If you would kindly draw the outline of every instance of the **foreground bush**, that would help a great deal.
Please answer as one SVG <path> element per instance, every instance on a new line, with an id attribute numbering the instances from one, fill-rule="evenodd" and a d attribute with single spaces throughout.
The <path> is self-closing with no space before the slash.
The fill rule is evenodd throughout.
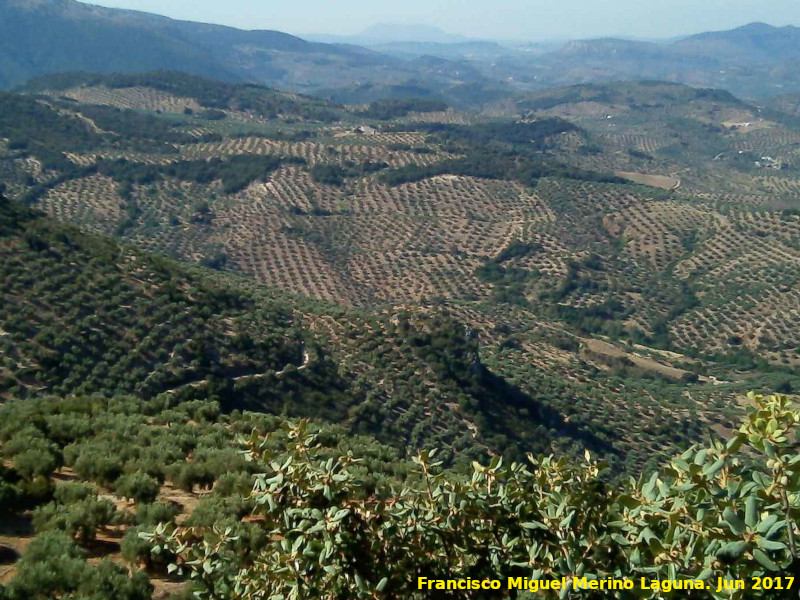
<path id="1" fill-rule="evenodd" d="M 756 407 L 730 440 L 692 449 L 673 459 L 662 471 L 632 482 L 619 491 L 609 488 L 601 477 L 603 466 L 587 455 L 581 465 L 548 457 L 507 465 L 497 457 L 488 467 L 475 463 L 469 481 L 441 471 L 433 453 L 423 453 L 416 458 L 418 484 L 364 499 L 351 454 L 335 460 L 322 458 L 315 438 L 302 423 L 290 431 L 290 456 L 282 462 L 271 461 L 270 440 L 253 437 L 248 443 L 249 457 L 261 467 L 251 498 L 256 506 L 252 519 L 264 529 L 270 541 L 258 552 L 243 551 L 230 531 L 162 526 L 142 536 L 153 544 L 153 552 L 177 555 L 171 570 L 179 570 L 199 583 L 201 599 L 249 599 L 442 598 L 517 597 L 515 592 L 417 591 L 418 577 L 437 579 L 501 579 L 520 577 L 548 581 L 582 577 L 604 579 L 608 577 L 656 580 L 705 579 L 713 589 L 664 593 L 657 590 L 611 591 L 563 590 L 539 592 L 536 597 L 626 598 L 645 597 L 718 598 L 797 597 L 796 590 L 752 591 L 716 592 L 718 578 L 746 579 L 763 575 L 799 575 L 797 520 L 800 515 L 800 457 L 796 443 L 800 412 L 791 408 L 787 396 L 750 396 Z"/>

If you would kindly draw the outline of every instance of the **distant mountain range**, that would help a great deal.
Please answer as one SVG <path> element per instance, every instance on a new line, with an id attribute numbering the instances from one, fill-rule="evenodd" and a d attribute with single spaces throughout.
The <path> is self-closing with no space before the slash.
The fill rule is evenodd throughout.
<path id="1" fill-rule="evenodd" d="M 494 41 L 471 39 L 463 36 L 450 34 L 436 27 L 417 24 L 397 24 L 386 23 L 375 25 L 358 34 L 350 35 L 313 34 L 301 36 L 307 40 L 324 43 L 358 45 L 366 47 L 374 51 L 402 58 L 410 58 L 428 55 L 448 59 L 490 59 L 515 53 L 511 48 Z"/>
<path id="2" fill-rule="evenodd" d="M 222 26 L 180 21 L 140 12 L 99 7 L 70 0 L 0 0 L 0 85 L 11 86 L 35 75 L 68 70 L 81 70 L 103 72 L 128 72 L 167 68 L 233 80 L 279 81 L 286 76 L 288 65 L 274 59 L 275 53 L 284 53 L 292 57 L 305 57 L 310 61 L 330 61 L 345 69 L 386 63 L 384 58 L 362 48 L 317 44 L 278 31 L 245 31 Z"/>
<path id="3" fill-rule="evenodd" d="M 790 26 L 779 28 L 761 23 L 755 23 L 728 31 L 703 33 L 666 43 L 643 42 L 617 39 L 600 39 L 569 42 L 559 50 L 541 57 L 537 65 L 546 69 L 543 78 L 550 84 L 567 84 L 620 79 L 660 79 L 700 86 L 726 89 L 738 95 L 748 97 L 765 97 L 800 90 L 800 28 Z"/>
<path id="4" fill-rule="evenodd" d="M 380 23 L 372 26 L 358 34 L 352 35 L 313 34 L 301 36 L 305 39 L 312 41 L 328 43 L 344 43 L 370 46 L 391 43 L 406 42 L 446 44 L 470 41 L 466 37 L 448 33 L 436 27 L 419 24 Z"/>
<path id="5" fill-rule="evenodd" d="M 764 64 L 778 64 L 783 62 L 800 60 L 800 28 L 792 26 L 778 28 L 764 23 L 753 23 L 730 31 L 705 33 L 682 39 L 672 44 L 669 49 L 672 54 L 706 58 L 724 63 L 725 62 L 755 65 Z"/>
<path id="6" fill-rule="evenodd" d="M 800 28 L 789 26 L 778 28 L 762 23 L 754 23 L 729 31 L 703 33 L 666 43 L 635 41 L 612 38 L 572 41 L 556 52 L 553 57 L 588 59 L 594 58 L 641 59 L 671 60 L 676 64 L 686 60 L 698 63 L 705 61 L 720 66 L 727 64 L 753 65 L 774 64 L 800 60 Z"/>
<path id="7" fill-rule="evenodd" d="M 370 101 L 375 99 L 372 90 L 386 88 L 394 95 L 432 95 L 458 100 L 459 93 L 450 93 L 450 88 L 461 86 L 466 79 L 471 86 L 499 88 L 469 65 L 440 59 L 399 58 L 354 45 L 311 42 L 279 31 L 245 31 L 229 27 L 182 21 L 140 12 L 100 7 L 69 0 L 0 0 L 0 88 L 14 87 L 35 76 L 71 71 L 135 73 L 156 70 L 176 70 L 223 80 L 262 83 L 288 90 L 321 94 L 338 101 Z"/>
<path id="8" fill-rule="evenodd" d="M 471 40 L 422 25 L 377 25 L 354 37 L 314 36 L 311 41 L 276 31 L 246 31 L 223 26 L 180 21 L 146 13 L 87 5 L 73 0 L 0 0 L 0 87 L 9 88 L 42 74 L 72 71 L 133 73 L 164 69 L 183 71 L 229 81 L 253 82 L 320 95 L 341 102 L 370 102 L 380 95 L 441 97 L 456 105 L 472 105 L 508 95 L 513 90 L 528 91 L 558 85 L 625 79 L 660 79 L 705 87 L 719 87 L 744 97 L 767 97 L 800 91 L 800 29 L 756 23 L 729 31 L 706 33 L 664 43 L 612 39 L 570 41 L 559 48 Z"/>

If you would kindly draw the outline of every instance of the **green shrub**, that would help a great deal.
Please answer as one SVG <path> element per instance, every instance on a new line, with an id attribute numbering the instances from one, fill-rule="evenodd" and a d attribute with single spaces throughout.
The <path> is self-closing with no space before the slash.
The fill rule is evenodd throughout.
<path id="1" fill-rule="evenodd" d="M 145 536 L 158 548 L 165 547 L 178 556 L 175 567 L 200 585 L 199 598 L 215 599 L 218 588 L 235 586 L 237 600 L 280 596 L 299 599 L 308 589 L 319 599 L 353 598 L 422 599 L 432 597 L 417 587 L 417 576 L 439 579 L 501 579 L 517 577 L 549 581 L 575 577 L 663 580 L 692 579 L 716 584 L 717 578 L 744 579 L 797 572 L 800 562 L 796 540 L 800 513 L 800 454 L 797 449 L 800 412 L 791 407 L 788 396 L 750 396 L 756 408 L 728 442 L 714 441 L 708 447 L 695 447 L 672 459 L 664 468 L 618 489 L 606 486 L 601 476 L 604 467 L 587 454 L 579 463 L 547 457 L 509 464 L 497 456 L 487 465 L 473 463 L 471 478 L 462 478 L 442 470 L 434 452 L 421 452 L 416 459 L 415 485 L 393 491 L 389 503 L 379 497 L 362 497 L 353 456 L 325 457 L 315 436 L 302 423 L 292 431 L 288 459 L 274 462 L 269 442 L 253 438 L 248 453 L 262 468 L 250 497 L 268 542 L 256 552 L 242 552 L 233 530 L 214 529 L 213 541 L 200 530 L 160 526 Z M 608 592 L 567 591 L 541 591 L 543 598 L 608 598 Z M 482 595 L 455 591 L 448 598 L 503 597 L 503 592 Z M 749 591 L 715 598 L 782 597 Z M 641 591 L 642 598 L 663 598 L 657 589 Z"/>

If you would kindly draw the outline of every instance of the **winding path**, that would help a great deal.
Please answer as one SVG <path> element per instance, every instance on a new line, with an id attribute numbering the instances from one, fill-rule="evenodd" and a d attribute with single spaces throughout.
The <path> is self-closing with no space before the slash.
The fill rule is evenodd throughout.
<path id="1" fill-rule="evenodd" d="M 303 344 L 302 351 L 302 360 L 300 365 L 296 365 L 289 363 L 283 367 L 280 371 L 275 372 L 274 376 L 279 378 L 283 376 L 290 367 L 296 367 L 297 371 L 301 371 L 307 368 L 312 360 L 310 354 Z M 188 387 L 197 388 L 207 384 L 208 379 L 199 379 L 197 380 L 185 382 L 175 387 L 163 391 L 162 393 L 175 393 Z M 261 372 L 248 372 L 230 378 L 230 381 L 237 382 L 248 378 L 259 379 L 266 377 L 269 373 Z"/>

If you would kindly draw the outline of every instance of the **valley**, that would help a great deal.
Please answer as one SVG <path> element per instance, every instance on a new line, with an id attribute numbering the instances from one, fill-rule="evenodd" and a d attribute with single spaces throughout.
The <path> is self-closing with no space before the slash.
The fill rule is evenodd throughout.
<path id="1" fill-rule="evenodd" d="M 308 42 L 277 32 L 246 32 L 55 0 L 0 0 L 0 15 L 31 20 L 45 6 L 48 27 L 104 22 L 73 43 L 81 47 L 119 35 L 121 49 L 145 24 L 156 38 L 153 55 L 124 53 L 100 68 L 79 52 L 69 64 L 30 62 L 22 50 L 0 54 L 0 94 L 0 599 L 159 600 L 417 599 L 430 598 L 411 586 L 419 574 L 557 579 L 595 572 L 598 578 L 654 574 L 664 578 L 746 577 L 798 570 L 794 537 L 800 515 L 796 395 L 800 387 L 800 121 L 794 94 L 750 95 L 757 68 L 726 86 L 709 74 L 761 35 L 788 54 L 795 29 L 754 27 L 662 43 L 589 40 L 507 61 L 501 45 L 475 47 L 470 41 L 366 44 Z M 679 68 L 691 64 L 696 84 L 644 79 L 654 64 Z M 623 59 L 646 48 L 645 67 Z M 496 60 L 501 77 L 486 75 L 484 60 Z M 585 74 L 616 55 L 602 77 Z M 515 74 L 550 72 L 535 84 Z M 254 48 L 270 59 L 244 61 Z"/>
<path id="2" fill-rule="evenodd" d="M 8 396 L 45 389 L 60 393 L 128 392 L 223 398 L 237 406 L 271 410 L 263 388 L 273 386 L 276 399 L 292 384 L 306 397 L 304 366 L 330 380 L 343 396 L 325 401 L 333 419 L 385 441 L 424 446 L 442 441 L 464 450 L 521 452 L 535 439 L 566 450 L 571 436 L 600 435 L 595 443 L 624 472 L 701 437 L 705 422 L 724 429 L 739 415 L 741 394 L 749 389 L 792 388 L 796 379 L 800 222 L 794 212 L 792 168 L 798 160 L 791 122 L 782 112 L 766 120 L 758 108 L 725 94 L 670 84 L 619 84 L 555 90 L 518 103 L 517 113 L 491 117 L 422 103 L 376 121 L 367 111 L 261 89 L 157 74 L 65 85 L 64 78 L 36 81 L 37 95 L 7 95 L 7 102 L 25 103 L 53 126 L 47 130 L 28 129 L 24 142 L 8 139 L 2 163 L 9 196 L 92 235 L 113 236 L 134 254 L 114 268 L 116 279 L 133 277 L 130 295 L 153 279 L 133 258 L 143 251 L 198 266 L 207 278 L 254 297 L 215 324 L 197 321 L 206 344 L 258 334 L 248 303 L 282 305 L 292 337 L 309 348 L 305 361 L 291 345 L 277 351 L 274 363 L 226 349 L 202 370 L 184 349 L 185 339 L 133 338 L 142 371 L 127 384 L 90 377 L 75 364 L 44 377 L 36 353 L 8 361 Z M 654 446 L 639 446 L 663 420 L 682 424 L 683 434 Z M 640 421 L 641 432 L 618 433 L 612 423 L 644 410 L 653 419 Z M 753 134 L 724 126 L 733 119 L 764 124 Z M 787 166 L 782 171 L 755 164 L 767 152 Z M 49 327 L 66 317 L 67 305 L 49 307 Z M 544 437 L 529 429 L 546 413 L 553 413 Z M 289 412 L 318 414 L 313 401 L 305 400 Z M 289 364 L 302 366 L 290 379 L 281 378 Z M 468 361 L 480 360 L 481 369 L 471 374 Z M 464 362 L 440 370 L 456 355 Z M 82 136 L 57 137 L 77 127 Z M 30 364 L 26 377 L 13 364 Z M 89 340 L 78 325 L 75 340 Z M 521 118 L 525 129 L 506 127 Z M 145 321 L 161 323 L 157 311 Z"/>

